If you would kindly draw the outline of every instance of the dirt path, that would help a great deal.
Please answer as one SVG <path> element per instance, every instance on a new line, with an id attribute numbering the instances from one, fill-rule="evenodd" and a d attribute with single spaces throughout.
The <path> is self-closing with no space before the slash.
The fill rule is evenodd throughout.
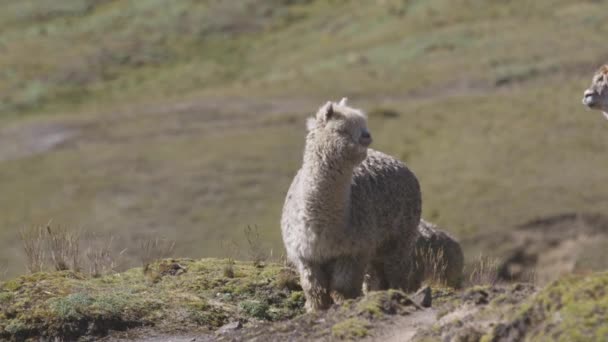
<path id="1" fill-rule="evenodd" d="M 78 133 L 78 129 L 69 123 L 30 123 L 11 126 L 0 130 L 0 162 L 10 160 L 23 158 L 48 151 L 59 147 L 66 142 L 76 137 Z"/>
<path id="2" fill-rule="evenodd" d="M 238 127 L 257 125 L 269 125 L 286 122 L 279 120 L 271 120 L 296 114 L 303 124 L 305 116 L 314 112 L 317 107 L 328 99 L 299 97 L 273 98 L 261 98 L 233 97 L 228 99 L 222 98 L 208 98 L 175 102 L 126 106 L 119 110 L 87 116 L 76 115 L 59 119 L 44 117 L 40 119 L 14 123 L 6 127 L 0 127 L 0 162 L 28 157 L 67 146 L 72 142 L 85 141 L 100 141 L 110 142 L 114 140 L 121 142 L 125 139 L 137 139 L 137 130 L 129 130 L 129 136 L 118 137 L 111 133 L 118 128 L 129 124 L 138 125 L 145 121 L 154 123 L 156 129 L 152 131 L 144 130 L 145 135 L 175 135 L 197 133 L 203 129 L 227 129 Z M 358 106 L 395 106 L 406 101 L 435 101 L 442 98 L 463 96 L 484 93 L 489 91 L 486 85 L 459 82 L 446 87 L 446 91 L 437 91 L 437 89 L 421 90 L 401 95 L 396 95 L 357 97 L 356 101 Z"/>

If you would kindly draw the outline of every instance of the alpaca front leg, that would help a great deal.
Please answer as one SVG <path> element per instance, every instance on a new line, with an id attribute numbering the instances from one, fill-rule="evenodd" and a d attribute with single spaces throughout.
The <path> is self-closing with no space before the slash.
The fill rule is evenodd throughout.
<path id="1" fill-rule="evenodd" d="M 320 264 L 303 264 L 299 267 L 301 283 L 306 299 L 305 307 L 307 312 L 311 312 L 328 309 L 331 306 L 332 302 L 329 292 L 329 279 L 327 274 L 323 270 Z"/>
<path id="2" fill-rule="evenodd" d="M 355 298 L 361 295 L 365 272 L 365 267 L 366 263 L 364 259 L 365 258 L 353 256 L 354 257 L 342 257 L 335 260 L 332 266 L 331 279 L 330 285 L 331 291 L 331 296 L 336 303 L 341 303 L 345 300 Z"/>

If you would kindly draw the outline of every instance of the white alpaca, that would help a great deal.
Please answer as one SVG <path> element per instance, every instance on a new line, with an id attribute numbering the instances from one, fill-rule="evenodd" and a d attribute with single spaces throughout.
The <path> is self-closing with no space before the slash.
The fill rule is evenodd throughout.
<path id="1" fill-rule="evenodd" d="M 347 106 L 344 98 L 339 104 L 329 102 L 320 108 L 315 118 L 309 120 L 302 168 L 296 174 L 286 197 L 281 222 L 283 239 L 288 257 L 296 266 L 299 272 L 309 311 L 329 308 L 333 301 L 337 302 L 360 295 L 366 271 L 371 275 L 367 287 L 371 290 L 394 288 L 414 291 L 408 281 L 412 266 L 412 254 L 417 237 L 421 211 L 421 197 L 419 184 L 414 174 L 401 162 L 390 156 L 368 148 L 372 140 L 367 125 L 367 119 L 361 111 Z"/>

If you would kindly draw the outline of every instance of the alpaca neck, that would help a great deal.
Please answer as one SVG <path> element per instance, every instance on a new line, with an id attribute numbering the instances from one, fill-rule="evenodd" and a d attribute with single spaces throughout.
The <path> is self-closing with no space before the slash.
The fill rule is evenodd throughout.
<path id="1" fill-rule="evenodd" d="M 354 166 L 349 166 L 341 165 L 337 160 L 312 149 L 306 150 L 302 169 L 304 181 L 304 195 L 305 211 L 311 214 L 307 216 L 310 218 L 309 226 L 316 231 L 329 227 L 345 227 L 350 211 L 351 182 Z"/>

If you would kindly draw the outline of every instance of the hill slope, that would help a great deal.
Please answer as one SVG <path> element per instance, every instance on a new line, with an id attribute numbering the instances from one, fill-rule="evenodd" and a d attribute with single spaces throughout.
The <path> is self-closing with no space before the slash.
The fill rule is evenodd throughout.
<path id="1" fill-rule="evenodd" d="M 244 227 L 257 225 L 264 249 L 281 255 L 278 220 L 284 194 L 299 163 L 303 141 L 305 117 L 326 100 L 349 96 L 352 104 L 369 111 L 375 147 L 405 160 L 421 179 L 425 216 L 461 236 L 506 229 L 539 216 L 576 211 L 600 211 L 608 207 L 608 169 L 606 125 L 596 113 L 585 112 L 579 99 L 594 69 L 608 57 L 605 41 L 608 25 L 602 16 L 608 5 L 594 1 L 514 1 L 489 4 L 481 0 L 383 1 L 208 1 L 106 0 L 19 1 L 3 0 L 0 22 L 0 188 L 5 196 L 0 197 L 0 267 L 15 275 L 24 269 L 16 231 L 21 227 L 52 222 L 120 237 L 115 248 L 125 252 L 131 265 L 137 259 L 137 240 L 149 235 L 177 239 L 177 254 L 195 257 L 235 254 L 232 241 L 244 245 Z"/>

